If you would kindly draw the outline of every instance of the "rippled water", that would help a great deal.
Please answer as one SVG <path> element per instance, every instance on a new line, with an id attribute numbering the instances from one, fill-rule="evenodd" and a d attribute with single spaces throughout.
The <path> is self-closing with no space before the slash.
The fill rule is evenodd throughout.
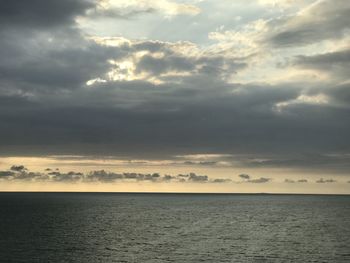
<path id="1" fill-rule="evenodd" d="M 204 195 L 176 194 L 124 194 L 66 193 L 0 193 L 0 262 L 228 262 L 350 262 L 350 196 L 282 195 Z"/>

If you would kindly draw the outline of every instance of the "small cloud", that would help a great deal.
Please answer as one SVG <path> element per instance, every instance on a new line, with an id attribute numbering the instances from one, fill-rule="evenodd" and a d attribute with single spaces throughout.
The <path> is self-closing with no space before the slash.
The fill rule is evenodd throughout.
<path id="1" fill-rule="evenodd" d="M 297 180 L 289 179 L 285 179 L 284 182 L 287 183 L 306 183 L 309 181 L 305 179 L 300 179 L 296 181 Z"/>
<path id="2" fill-rule="evenodd" d="M 158 178 L 162 176 L 158 173 L 154 173 L 150 176 L 152 176 L 152 178 Z"/>
<path id="3" fill-rule="evenodd" d="M 219 179 L 215 179 L 211 182 L 216 183 L 225 183 L 233 181 L 230 179 L 217 178 Z"/>
<path id="4" fill-rule="evenodd" d="M 251 179 L 246 182 L 253 183 L 266 183 L 272 180 L 270 179 L 272 178 L 268 178 L 263 177 L 256 179 Z"/>
<path id="5" fill-rule="evenodd" d="M 333 183 L 338 182 L 336 180 L 332 179 L 324 179 L 322 178 L 318 180 L 317 179 L 316 183 Z"/>
<path id="6" fill-rule="evenodd" d="M 105 170 L 100 170 L 96 171 L 93 171 L 87 174 L 85 180 L 88 181 L 92 181 L 111 182 L 115 180 L 124 178 L 125 177 L 121 174 L 119 174 L 103 171 Z"/>
<path id="7" fill-rule="evenodd" d="M 164 181 L 170 181 L 174 179 L 175 179 L 175 177 L 170 175 L 164 175 L 163 180 Z"/>
<path id="8" fill-rule="evenodd" d="M 78 172 L 79 173 L 73 172 L 69 172 L 65 174 L 59 174 L 53 177 L 54 182 L 55 181 L 63 182 L 67 181 L 68 182 L 74 182 L 82 180 L 83 174 Z"/>
<path id="9" fill-rule="evenodd" d="M 287 183 L 295 183 L 295 181 L 291 179 L 285 179 L 284 182 Z"/>
<path id="10" fill-rule="evenodd" d="M 11 166 L 10 170 L 20 172 L 27 170 L 28 169 L 23 166 L 24 165 L 20 165 L 16 166 L 18 165 L 14 165 L 12 166 Z"/>
<path id="11" fill-rule="evenodd" d="M 141 1 L 131 0 L 119 0 L 111 3 L 105 4 L 101 4 L 94 11 L 90 11 L 90 15 L 95 16 L 113 17 L 118 18 L 129 19 L 139 14 L 146 14 L 153 13 L 158 11 L 166 17 L 172 17 L 178 15 L 189 15 L 193 16 L 198 14 L 202 11 L 200 8 L 192 4 L 178 3 L 176 1 L 166 0 L 152 0 L 154 1 L 146 0 Z"/>
<path id="12" fill-rule="evenodd" d="M 242 174 L 238 175 L 240 178 L 248 180 L 251 178 L 248 174 Z"/>
<path id="13" fill-rule="evenodd" d="M 15 175 L 15 173 L 11 171 L 0 171 L 0 178 L 3 177 L 7 177 Z"/>
<path id="14" fill-rule="evenodd" d="M 296 182 L 301 183 L 306 183 L 309 181 L 306 179 L 300 179 Z"/>
<path id="15" fill-rule="evenodd" d="M 189 178 L 188 180 L 195 182 L 207 182 L 208 180 L 208 176 L 204 175 L 196 175 L 195 173 L 191 173 L 189 174 Z"/>
<path id="16" fill-rule="evenodd" d="M 177 155 L 174 157 L 178 158 L 181 158 L 193 160 L 207 160 L 220 159 L 225 158 L 233 156 L 229 154 L 190 154 L 188 155 Z"/>
<path id="17" fill-rule="evenodd" d="M 49 172 L 48 175 L 51 175 L 58 176 L 62 173 L 55 171 L 51 171 L 53 172 Z"/>
<path id="18" fill-rule="evenodd" d="M 223 164 L 223 162 L 211 161 L 184 161 L 183 164 L 188 165 L 196 165 L 209 166 L 213 166 L 221 164 Z"/>

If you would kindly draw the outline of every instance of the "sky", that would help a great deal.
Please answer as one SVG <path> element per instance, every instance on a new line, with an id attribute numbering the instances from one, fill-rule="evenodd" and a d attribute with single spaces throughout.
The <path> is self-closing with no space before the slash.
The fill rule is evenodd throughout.
<path id="1" fill-rule="evenodd" d="M 13 0 L 0 2 L 0 191 L 136 191 L 179 192 L 261 192 L 284 193 L 350 193 L 350 0 L 251 0 L 151 0 Z"/>

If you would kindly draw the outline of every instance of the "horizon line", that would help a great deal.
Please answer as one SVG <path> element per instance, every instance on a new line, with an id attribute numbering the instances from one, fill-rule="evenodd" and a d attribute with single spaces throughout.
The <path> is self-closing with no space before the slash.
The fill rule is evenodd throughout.
<path id="1" fill-rule="evenodd" d="M 94 194 L 156 194 L 165 195 L 169 194 L 188 195 L 313 195 L 346 196 L 350 196 L 350 193 L 316 193 L 282 193 L 260 192 L 245 193 L 235 192 L 150 192 L 152 191 L 146 192 L 126 192 L 114 191 L 116 192 L 108 191 L 0 191 L 0 194 L 7 193 L 35 193 L 39 194 L 44 193 L 57 193 L 62 194 L 66 193 L 77 194 L 85 194 L 89 193 Z"/>

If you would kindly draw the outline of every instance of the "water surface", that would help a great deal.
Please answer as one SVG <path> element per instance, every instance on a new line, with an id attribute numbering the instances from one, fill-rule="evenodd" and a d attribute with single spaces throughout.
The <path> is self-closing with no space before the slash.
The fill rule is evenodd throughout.
<path id="1" fill-rule="evenodd" d="M 0 193 L 0 262 L 167 262 L 350 262 L 350 196 L 294 195 L 223 195 L 201 194 L 145 194 L 81 193 Z"/>

